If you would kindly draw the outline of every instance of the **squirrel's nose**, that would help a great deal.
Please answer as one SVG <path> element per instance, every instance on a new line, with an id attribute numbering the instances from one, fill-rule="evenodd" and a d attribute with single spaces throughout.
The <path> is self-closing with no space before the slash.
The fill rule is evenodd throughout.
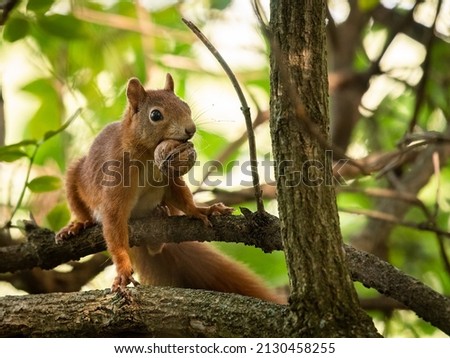
<path id="1" fill-rule="evenodd" d="M 196 127 L 194 126 L 189 126 L 191 127 L 186 127 L 185 130 L 186 135 L 190 138 L 192 138 L 196 131 Z"/>

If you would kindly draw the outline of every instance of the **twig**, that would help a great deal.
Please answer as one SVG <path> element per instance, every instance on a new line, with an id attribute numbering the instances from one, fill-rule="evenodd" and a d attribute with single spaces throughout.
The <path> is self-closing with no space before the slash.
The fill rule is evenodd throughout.
<path id="1" fill-rule="evenodd" d="M 11 224 L 13 218 L 17 212 L 20 208 L 27 188 L 28 186 L 29 179 L 34 161 L 40 145 L 36 145 L 34 148 L 32 153 L 29 159 L 29 161 L 25 178 L 24 184 L 15 207 L 12 212 L 10 218 L 6 224 L 5 227 L 9 227 Z"/>
<path id="2" fill-rule="evenodd" d="M 434 131 L 426 131 L 428 132 L 416 133 L 408 133 L 399 141 L 400 142 L 396 145 L 400 147 L 405 146 L 409 147 L 413 145 L 418 146 L 426 144 L 450 144 L 450 137 L 442 133 Z M 412 143 L 416 141 L 418 143 Z"/>
<path id="3" fill-rule="evenodd" d="M 262 198 L 262 193 L 260 187 L 258 170 L 257 169 L 257 160 L 255 139 L 250 112 L 248 105 L 242 90 L 233 72 L 226 62 L 217 50 L 212 44 L 198 28 L 197 26 L 190 21 L 183 18 L 182 20 L 204 44 L 222 67 L 232 83 L 241 103 L 241 110 L 244 116 L 247 129 L 249 147 L 250 163 L 257 207 L 258 212 L 264 212 L 264 206 Z"/>
<path id="4" fill-rule="evenodd" d="M 81 108 L 78 108 L 74 113 L 61 127 L 54 131 L 52 130 L 45 133 L 43 137 L 40 141 L 31 141 L 30 144 L 34 146 L 33 151 L 30 157 L 26 174 L 24 184 L 15 207 L 13 210 L 9 220 L 4 226 L 3 228 L 7 228 L 11 226 L 12 219 L 20 208 L 27 188 L 28 188 L 29 179 L 31 172 L 32 167 L 34 163 L 35 158 L 41 145 L 49 139 L 54 136 L 65 130 L 72 122 L 81 112 Z"/>
<path id="5" fill-rule="evenodd" d="M 436 132 L 429 131 L 431 132 L 410 134 L 406 134 L 402 140 L 396 145 L 400 148 L 396 153 L 392 153 L 392 157 L 389 162 L 377 174 L 377 179 L 383 176 L 394 168 L 397 167 L 407 153 L 412 151 L 419 147 L 431 144 L 448 144 L 450 142 L 450 138 L 446 135 Z"/>
<path id="6" fill-rule="evenodd" d="M 231 143 L 218 155 L 216 160 L 220 163 L 224 163 L 234 152 L 240 148 L 243 143 L 247 140 L 247 132 L 244 132 L 240 137 Z M 257 128 L 261 124 L 267 121 L 269 117 L 268 115 L 268 111 L 262 111 L 258 110 L 257 116 L 253 122 L 253 129 Z M 203 177 L 199 187 L 195 192 L 196 193 L 202 190 L 201 187 L 205 182 L 212 172 L 213 172 L 214 166 L 209 166 L 207 171 Z"/>

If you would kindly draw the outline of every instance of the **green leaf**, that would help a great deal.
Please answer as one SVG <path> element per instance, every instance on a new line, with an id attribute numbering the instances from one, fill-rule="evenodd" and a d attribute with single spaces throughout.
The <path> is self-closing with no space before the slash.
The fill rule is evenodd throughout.
<path id="1" fill-rule="evenodd" d="M 34 140 L 24 140 L 10 145 L 0 147 L 0 153 L 4 151 L 8 151 L 12 149 L 17 149 L 24 146 L 32 145 L 36 145 L 38 141 Z"/>
<path id="2" fill-rule="evenodd" d="M 379 4 L 379 0 L 358 0 L 358 4 L 359 8 L 363 11 L 369 11 L 375 8 Z"/>
<path id="3" fill-rule="evenodd" d="M 23 38 L 28 34 L 29 30 L 29 24 L 27 20 L 23 18 L 19 17 L 11 17 L 6 23 L 3 33 L 4 40 L 10 42 L 14 42 Z"/>
<path id="4" fill-rule="evenodd" d="M 31 11 L 37 13 L 44 13 L 48 11 L 50 9 L 54 2 L 54 0 L 29 0 L 26 7 L 27 11 Z"/>
<path id="5" fill-rule="evenodd" d="M 13 162 L 23 157 L 27 156 L 27 155 L 24 151 L 16 149 L 11 149 L 13 150 L 0 151 L 0 162 Z"/>
<path id="6" fill-rule="evenodd" d="M 47 176 L 41 176 L 34 179 L 27 184 L 28 187 L 32 192 L 39 193 L 51 191 L 61 188 L 62 184 L 62 182 L 60 178 L 53 176 L 49 176 L 45 175 Z"/>
<path id="7" fill-rule="evenodd" d="M 231 0 L 211 0 L 210 3 L 212 9 L 223 10 L 230 6 L 231 2 Z"/>
<path id="8" fill-rule="evenodd" d="M 56 14 L 48 16 L 43 16 L 38 19 L 38 25 L 47 32 L 52 35 L 66 39 L 70 40 L 77 39 L 81 39 L 87 36 L 85 27 L 85 23 L 81 21 L 70 15 L 65 15 Z"/>
<path id="9" fill-rule="evenodd" d="M 25 156 L 29 156 L 26 152 L 22 150 L 22 146 L 23 147 L 30 145 L 36 145 L 38 141 L 34 140 L 23 140 L 23 141 L 9 145 L 0 147 L 0 161 L 8 162 L 12 162 Z"/>
<path id="10" fill-rule="evenodd" d="M 69 222 L 71 214 L 66 204 L 67 203 L 59 203 L 48 213 L 46 219 L 49 227 L 54 231 L 55 231 L 59 230 Z"/>
<path id="11" fill-rule="evenodd" d="M 24 137 L 30 137 L 38 139 L 38 143 L 41 145 L 34 161 L 35 163 L 44 165 L 48 159 L 54 159 L 62 171 L 66 165 L 65 151 L 66 145 L 63 138 L 57 135 L 64 131 L 80 113 L 80 109 L 74 112 L 67 121 L 63 122 L 63 118 L 64 114 L 60 98 L 54 85 L 52 79 L 45 78 L 41 78 L 27 84 L 22 89 L 34 95 L 40 99 L 41 104 L 28 122 L 23 134 Z"/>
<path id="12" fill-rule="evenodd" d="M 40 98 L 45 94 L 52 93 L 57 99 L 57 95 L 54 87 L 52 83 L 53 79 L 47 78 L 38 78 L 28 83 L 21 88 L 21 90 L 28 92 Z"/>
<path id="13" fill-rule="evenodd" d="M 186 31 L 189 29 L 185 25 L 181 20 L 181 16 L 178 9 L 175 7 L 170 7 L 161 11 L 153 12 L 152 15 L 152 19 L 155 23 L 166 26 L 170 27 L 173 29 L 178 29 Z"/>

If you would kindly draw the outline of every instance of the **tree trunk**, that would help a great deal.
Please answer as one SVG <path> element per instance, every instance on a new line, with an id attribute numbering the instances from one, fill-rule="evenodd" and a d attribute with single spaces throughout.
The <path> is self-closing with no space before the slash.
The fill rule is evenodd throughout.
<path id="1" fill-rule="evenodd" d="M 327 73 L 325 43 L 325 23 L 326 5 L 324 0 L 300 0 L 280 1 L 272 0 L 271 5 L 271 33 L 272 39 L 271 70 L 271 133 L 277 173 L 277 184 L 281 232 L 287 258 L 291 289 L 291 312 L 289 324 L 297 334 L 317 337 L 332 336 L 342 337 L 377 336 L 372 320 L 361 310 L 345 261 L 344 253 L 332 177 L 330 153 L 321 146 L 318 134 L 328 139 L 329 125 Z"/>

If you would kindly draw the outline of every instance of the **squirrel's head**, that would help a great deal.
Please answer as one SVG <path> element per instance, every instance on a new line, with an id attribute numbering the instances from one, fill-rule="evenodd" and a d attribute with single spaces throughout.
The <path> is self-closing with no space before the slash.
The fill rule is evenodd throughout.
<path id="1" fill-rule="evenodd" d="M 124 124 L 128 132 L 134 136 L 133 140 L 138 140 L 140 144 L 153 149 L 162 141 L 168 139 L 173 139 L 183 142 L 189 140 L 194 135 L 196 128 L 192 119 L 190 107 L 174 93 L 174 82 L 171 75 L 167 73 L 165 87 L 160 90 L 145 90 L 140 81 L 136 78 L 132 78 L 128 81 L 127 90 L 128 107 L 124 119 Z"/>

